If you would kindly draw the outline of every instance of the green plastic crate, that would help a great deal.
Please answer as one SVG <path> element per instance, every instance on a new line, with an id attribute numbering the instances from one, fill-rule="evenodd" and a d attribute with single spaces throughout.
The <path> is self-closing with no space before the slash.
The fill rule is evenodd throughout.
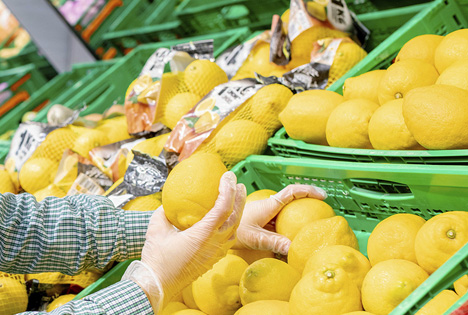
<path id="1" fill-rule="evenodd" d="M 0 140 L 0 164 L 4 164 L 5 159 L 9 152 L 11 143 L 10 141 Z"/>
<path id="2" fill-rule="evenodd" d="M 144 45 L 140 46 L 122 59 L 100 76 L 91 84 L 77 93 L 62 105 L 72 108 L 78 107 L 85 103 L 89 107 L 80 114 L 85 115 L 95 113 L 102 113 L 108 108 L 114 104 L 123 104 L 125 92 L 132 81 L 138 76 L 149 56 L 157 49 L 163 47 L 170 47 L 176 44 L 207 39 L 213 39 L 215 48 L 215 56 L 217 56 L 227 48 L 242 43 L 251 33 L 248 28 L 241 28 L 220 33 L 212 34 L 167 42 Z M 35 119 L 37 121 L 46 122 L 46 113 L 41 111 Z"/>
<path id="3" fill-rule="evenodd" d="M 468 0 L 437 0 L 432 3 L 413 7 L 426 7 L 424 9 L 375 48 L 359 63 L 340 79 L 332 85 L 328 89 L 342 94 L 342 87 L 346 78 L 356 76 L 369 71 L 388 67 L 402 46 L 413 37 L 424 34 L 445 34 L 461 28 L 468 27 Z M 414 164 L 468 164 L 468 150 L 432 150 L 428 151 L 402 150 L 398 151 L 354 149 L 340 148 L 308 144 L 302 141 L 289 138 L 284 128 L 282 127 L 268 143 L 275 155 L 286 157 L 308 157 L 348 161 L 365 162 L 399 163 Z M 412 6 L 399 9 L 388 10 L 394 12 L 411 10 Z M 384 12 L 367 14 L 370 16 L 384 14 Z"/>

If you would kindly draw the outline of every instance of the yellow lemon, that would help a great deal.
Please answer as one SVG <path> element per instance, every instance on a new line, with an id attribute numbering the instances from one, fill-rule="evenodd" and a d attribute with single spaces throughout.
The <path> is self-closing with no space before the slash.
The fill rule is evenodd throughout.
<path id="1" fill-rule="evenodd" d="M 219 193 L 218 189 L 221 176 L 227 171 L 224 165 L 218 155 L 205 153 L 197 153 L 184 160 L 174 167 L 167 178 L 164 187 L 162 197 L 165 213 L 168 219 L 173 225 L 182 230 L 185 230 L 200 220 L 214 205 Z"/>
<path id="2" fill-rule="evenodd" d="M 416 142 L 416 141 L 406 125 L 403 115 L 403 99 L 396 99 L 387 102 L 377 109 L 373 114 L 369 122 L 368 128 L 369 138 L 373 148 L 380 150 L 400 150 L 425 149 Z"/>
<path id="3" fill-rule="evenodd" d="M 462 30 L 457 30 L 445 36 L 437 47 L 435 52 L 434 59 L 435 65 L 440 74 L 447 68 L 455 62 L 459 60 L 466 59 L 468 56 L 468 29 L 460 29 Z"/>
<path id="4" fill-rule="evenodd" d="M 246 120 L 235 120 L 227 123 L 218 131 L 214 138 L 216 149 L 221 156 L 226 165 L 230 168 L 250 155 L 257 154 L 261 154 L 266 148 L 269 135 L 265 129 L 260 125 L 252 121 Z"/>
<path id="5" fill-rule="evenodd" d="M 184 309 L 186 310 L 181 310 L 174 313 L 172 314 L 175 315 L 205 315 L 207 314 L 203 312 L 198 310 L 192 309 Z"/>
<path id="6" fill-rule="evenodd" d="M 368 131 L 368 127 L 370 119 L 379 106 L 378 104 L 366 99 L 351 99 L 340 104 L 333 110 L 328 119 L 326 126 L 326 137 L 327 141 L 330 146 L 349 148 L 361 148 L 368 149 L 372 148 L 369 138 Z"/>
<path id="7" fill-rule="evenodd" d="M 428 149 L 439 149 L 443 150 L 452 149 L 463 149 L 468 148 L 468 128 L 465 127 L 468 123 L 468 108 L 465 103 L 468 98 L 468 92 L 456 87 L 445 85 L 433 85 L 431 86 L 418 88 L 409 92 L 403 103 L 403 115 L 408 129 L 419 144 Z"/>
<path id="8" fill-rule="evenodd" d="M 301 277 L 300 273 L 283 261 L 272 258 L 264 258 L 253 263 L 245 270 L 240 280 L 239 289 L 242 305 L 262 300 L 274 300 L 289 301 L 292 290 Z"/>
<path id="9" fill-rule="evenodd" d="M 208 60 L 195 60 L 187 66 L 184 72 L 184 81 L 186 85 L 190 92 L 197 94 L 202 97 L 209 93 L 213 88 L 220 84 L 228 82 L 228 78 L 225 72 L 215 63 Z"/>
<path id="10" fill-rule="evenodd" d="M 369 312 L 363 311 L 354 311 L 356 312 L 351 312 L 343 314 L 341 315 L 376 315 L 374 314 Z"/>
<path id="11" fill-rule="evenodd" d="M 329 117 L 335 108 L 344 101 L 344 97 L 332 91 L 322 90 L 309 90 L 297 94 L 292 97 L 284 110 L 280 113 L 279 118 L 289 136 L 295 139 L 304 141 L 308 143 L 327 145 L 326 132 L 326 127 Z"/>
<path id="12" fill-rule="evenodd" d="M 293 240 L 289 249 L 288 258 L 288 263 L 302 273 L 308 259 L 315 253 L 326 246 L 335 245 L 346 245 L 359 250 L 357 239 L 355 235 L 349 226 L 345 218 L 340 216 L 335 216 L 330 218 L 322 219 L 311 222 L 302 228 Z"/>
<path id="13" fill-rule="evenodd" d="M 8 192 L 11 193 L 16 193 L 16 189 L 14 184 L 8 171 L 4 169 L 0 169 L 0 194 L 4 194 Z"/>
<path id="14" fill-rule="evenodd" d="M 169 302 L 162 312 L 161 315 L 172 315 L 178 311 L 188 309 L 188 307 L 184 304 L 180 302 Z"/>
<path id="15" fill-rule="evenodd" d="M 365 310 L 378 315 L 388 314 L 412 292 L 428 278 L 428 274 L 418 265 L 410 261 L 398 259 L 391 259 L 379 263 L 372 267 L 364 279 L 361 292 L 362 296 L 362 302 Z"/>
<path id="16" fill-rule="evenodd" d="M 326 87 L 327 88 L 339 79 L 364 58 L 368 54 L 362 48 L 353 41 L 342 41 L 337 49 L 334 57 L 333 62 L 330 68 L 328 81 Z"/>
<path id="17" fill-rule="evenodd" d="M 444 314 L 460 297 L 454 292 L 450 290 L 443 290 L 437 295 L 422 307 L 415 315 L 435 315 Z"/>
<path id="18" fill-rule="evenodd" d="M 434 58 L 435 52 L 438 46 L 444 38 L 443 36 L 431 34 L 426 34 L 424 35 L 416 36 L 404 44 L 400 50 L 396 58 L 395 62 L 410 59 L 418 59 L 434 65 Z"/>
<path id="19" fill-rule="evenodd" d="M 170 133 L 167 133 L 162 135 L 148 139 L 138 143 L 128 152 L 126 160 L 126 169 L 133 159 L 134 155 L 132 151 L 133 150 L 148 154 L 153 157 L 159 156 L 164 147 L 165 143 L 166 143 Z"/>
<path id="20" fill-rule="evenodd" d="M 126 116 L 122 115 L 114 118 L 108 119 L 101 121 L 96 128 L 96 130 L 99 130 L 105 133 L 109 139 L 109 143 L 113 143 L 132 138 L 128 133 L 127 128 L 127 120 Z"/>
<path id="21" fill-rule="evenodd" d="M 26 311 L 28 303 L 28 297 L 25 285 L 14 279 L 9 277 L 0 277 L 0 309 L 3 314 L 11 315 L 24 312 Z"/>
<path id="22" fill-rule="evenodd" d="M 52 183 L 46 187 L 34 193 L 34 196 L 38 202 L 42 201 L 43 200 L 47 197 L 52 196 L 56 197 L 61 198 L 65 197 L 67 193 Z"/>
<path id="23" fill-rule="evenodd" d="M 102 146 L 106 145 L 110 143 L 109 139 L 106 134 L 102 131 L 97 129 L 79 128 L 79 135 L 74 142 L 72 149 L 80 155 L 84 157 L 89 158 L 89 153 L 93 148 Z"/>
<path id="24" fill-rule="evenodd" d="M 468 60 L 464 59 L 457 61 L 443 71 L 436 82 L 436 84 L 451 85 L 468 91 Z"/>
<path id="25" fill-rule="evenodd" d="M 248 195 L 246 199 L 246 202 L 250 202 L 267 199 L 272 195 L 275 195 L 277 192 L 273 190 L 267 189 L 261 189 L 263 190 L 258 190 Z"/>
<path id="26" fill-rule="evenodd" d="M 380 82 L 378 89 L 378 97 L 381 105 L 391 100 L 407 97 L 406 96 L 408 92 L 415 88 L 432 85 L 437 81 L 439 74 L 432 64 L 416 59 L 407 59 L 402 61 L 392 64 L 387 70 Z"/>
<path id="27" fill-rule="evenodd" d="M 265 129 L 272 132 L 278 129 L 281 125 L 278 116 L 286 106 L 293 95 L 291 91 L 285 86 L 278 84 L 270 84 L 260 89 L 256 94 L 252 96 L 249 102 L 250 104 L 250 110 L 253 121 L 265 127 Z"/>
<path id="28" fill-rule="evenodd" d="M 47 307 L 47 312 L 50 312 L 54 310 L 59 307 L 63 306 L 64 305 L 75 298 L 76 296 L 76 294 L 65 294 L 67 295 L 62 295 L 53 300 Z"/>
<path id="29" fill-rule="evenodd" d="M 290 302 L 290 314 L 313 315 L 319 315 L 323 314 L 332 315 L 339 315 L 347 312 L 363 310 L 362 308 L 359 290 L 354 282 L 350 278 L 345 270 L 330 264 L 317 269 L 304 275 L 292 291 Z"/>
<path id="30" fill-rule="evenodd" d="M 384 75 L 386 70 L 373 70 L 355 77 L 352 77 L 345 80 L 343 87 L 343 95 L 345 99 L 364 98 L 379 104 L 378 95 L 378 87 L 382 78 Z"/>
<path id="31" fill-rule="evenodd" d="M 333 264 L 343 269 L 347 273 L 351 280 L 355 282 L 356 286 L 361 289 L 364 278 L 368 271 L 370 270 L 371 266 L 369 262 L 365 256 L 357 250 L 351 247 L 342 245 L 332 245 L 325 247 L 318 251 L 309 258 L 304 269 L 303 276 L 310 272 L 313 272 L 329 264 Z"/>
<path id="32" fill-rule="evenodd" d="M 59 162 L 62 158 L 64 151 L 67 149 L 73 148 L 74 143 L 78 136 L 76 132 L 70 127 L 65 127 L 63 128 L 56 129 L 48 134 L 43 142 L 39 146 L 34 153 L 32 157 L 44 157 Z"/>
<path id="33" fill-rule="evenodd" d="M 29 193 L 33 194 L 41 189 L 46 187 L 53 182 L 56 173 L 59 165 L 57 161 L 42 157 L 36 158 L 30 158 L 22 167 L 19 174 L 19 178 L 20 184 L 25 191 Z"/>
<path id="34" fill-rule="evenodd" d="M 242 249 L 237 249 L 235 250 L 232 249 L 228 250 L 228 254 L 230 254 L 238 256 L 245 260 L 249 265 L 258 260 L 265 258 L 274 258 L 275 256 L 273 252 L 269 251 L 258 250 Z"/>
<path id="35" fill-rule="evenodd" d="M 248 68 L 252 74 L 257 73 L 264 76 L 270 76 L 272 72 L 284 70 L 285 72 L 285 67 L 277 65 L 270 61 L 270 44 L 266 42 L 261 41 L 253 48 L 247 60 L 246 61 Z"/>
<path id="36" fill-rule="evenodd" d="M 410 214 L 397 214 L 387 218 L 379 223 L 372 232 L 368 240 L 367 252 L 370 262 L 373 266 L 382 261 L 392 259 L 403 259 L 417 263 L 414 246 L 417 233 L 426 221 L 422 218 L 416 215 Z"/>
<path id="37" fill-rule="evenodd" d="M 171 129 L 174 129 L 179 120 L 199 102 L 201 98 L 199 95 L 192 93 L 186 92 L 177 94 L 170 99 L 166 107 L 166 109 L 162 119 L 162 123 Z"/>
<path id="38" fill-rule="evenodd" d="M 430 274 L 437 269 L 463 246 L 468 242 L 468 212 L 460 211 L 452 211 L 437 215 L 427 221 L 419 230 L 415 239 L 415 248 L 416 258 L 419 265 Z"/>
<path id="39" fill-rule="evenodd" d="M 198 306 L 197 306 L 193 296 L 193 292 L 192 287 L 193 287 L 193 283 L 191 284 L 182 290 L 182 296 L 184 304 L 188 306 L 191 309 L 199 309 Z"/>
<path id="40" fill-rule="evenodd" d="M 150 211 L 155 210 L 161 206 L 162 205 L 161 198 L 162 193 L 160 192 L 156 192 L 158 193 L 151 194 L 149 195 L 136 197 L 135 199 L 131 200 L 126 204 L 122 208 L 122 209 L 132 211 L 130 210 L 137 211 Z"/>
<path id="41" fill-rule="evenodd" d="M 314 198 L 303 198 L 294 200 L 283 207 L 276 219 L 276 231 L 281 234 L 292 240 L 296 236 L 300 229 L 309 223 L 320 219 L 329 218 L 335 216 L 334 210 L 325 202 Z"/>
<path id="42" fill-rule="evenodd" d="M 455 291 L 460 297 L 464 295 L 465 295 L 468 290 L 468 275 L 465 275 L 453 283 Z"/>
<path id="43" fill-rule="evenodd" d="M 210 315 L 231 315 L 235 313 L 237 309 L 241 307 L 241 303 L 239 295 L 239 283 L 242 276 L 248 265 L 243 259 L 237 256 L 228 254 L 228 255 L 215 264 L 212 269 L 193 282 L 193 295 L 196 303 L 200 310 Z"/>
<path id="44" fill-rule="evenodd" d="M 234 315 L 251 315 L 258 314 L 279 315 L 290 315 L 289 308 L 289 303 L 284 301 L 274 300 L 261 300 L 263 301 L 258 301 L 250 303 L 241 307 Z"/>

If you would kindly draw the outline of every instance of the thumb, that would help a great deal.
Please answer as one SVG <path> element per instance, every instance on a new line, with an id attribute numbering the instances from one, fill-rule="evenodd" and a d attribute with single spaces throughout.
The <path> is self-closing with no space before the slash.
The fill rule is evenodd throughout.
<path id="1" fill-rule="evenodd" d="M 147 237 L 153 235 L 157 233 L 166 233 L 175 232 L 174 226 L 169 222 L 166 216 L 164 211 L 163 206 L 160 206 L 153 214 L 150 220 L 148 228 L 147 233 L 146 232 Z"/>

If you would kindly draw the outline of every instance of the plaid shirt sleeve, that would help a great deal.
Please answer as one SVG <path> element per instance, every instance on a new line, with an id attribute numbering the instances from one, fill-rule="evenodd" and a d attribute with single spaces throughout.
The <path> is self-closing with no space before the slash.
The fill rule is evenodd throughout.
<path id="1" fill-rule="evenodd" d="M 120 261 L 133 258 L 139 258 L 145 239 L 145 233 L 153 211 L 127 211 L 115 208 L 110 200 L 101 196 L 78 195 L 61 198 L 49 197 L 39 203 L 31 194 L 24 194 L 16 195 L 8 193 L 0 196 L 0 271 L 19 274 L 47 272 L 60 272 L 71 276 L 91 267 L 102 269 L 111 261 L 115 260 Z"/>
<path id="2" fill-rule="evenodd" d="M 151 306 L 145 294 L 137 284 L 129 280 L 124 280 L 97 292 L 78 301 L 72 301 L 60 307 L 49 313 L 41 312 L 26 312 L 20 314 L 36 315 L 40 314 L 61 315 L 69 314 L 82 315 L 127 314 L 137 314 L 139 315 L 154 314 Z"/>

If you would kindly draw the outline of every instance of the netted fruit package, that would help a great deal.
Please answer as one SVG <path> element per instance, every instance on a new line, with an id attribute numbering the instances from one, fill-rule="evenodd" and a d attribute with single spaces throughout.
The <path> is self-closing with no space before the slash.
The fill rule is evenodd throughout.
<path id="1" fill-rule="evenodd" d="M 103 272 L 95 270 L 86 270 L 77 275 L 67 275 L 57 272 L 51 272 L 32 274 L 26 274 L 25 277 L 26 281 L 34 279 L 38 280 L 40 283 L 53 285 L 62 284 L 77 285 L 82 288 L 86 288 L 100 278 L 103 274 Z"/>
<path id="2" fill-rule="evenodd" d="M 281 84 L 261 85 L 250 79 L 245 79 L 230 82 L 217 87 L 211 92 L 177 123 L 176 128 L 172 131 L 165 148 L 169 155 L 176 154 L 180 162 L 195 152 L 218 153 L 227 167 L 231 168 L 240 161 L 252 154 L 261 154 L 267 146 L 267 140 L 281 125 L 277 116 L 286 105 L 292 95 L 291 90 Z"/>

